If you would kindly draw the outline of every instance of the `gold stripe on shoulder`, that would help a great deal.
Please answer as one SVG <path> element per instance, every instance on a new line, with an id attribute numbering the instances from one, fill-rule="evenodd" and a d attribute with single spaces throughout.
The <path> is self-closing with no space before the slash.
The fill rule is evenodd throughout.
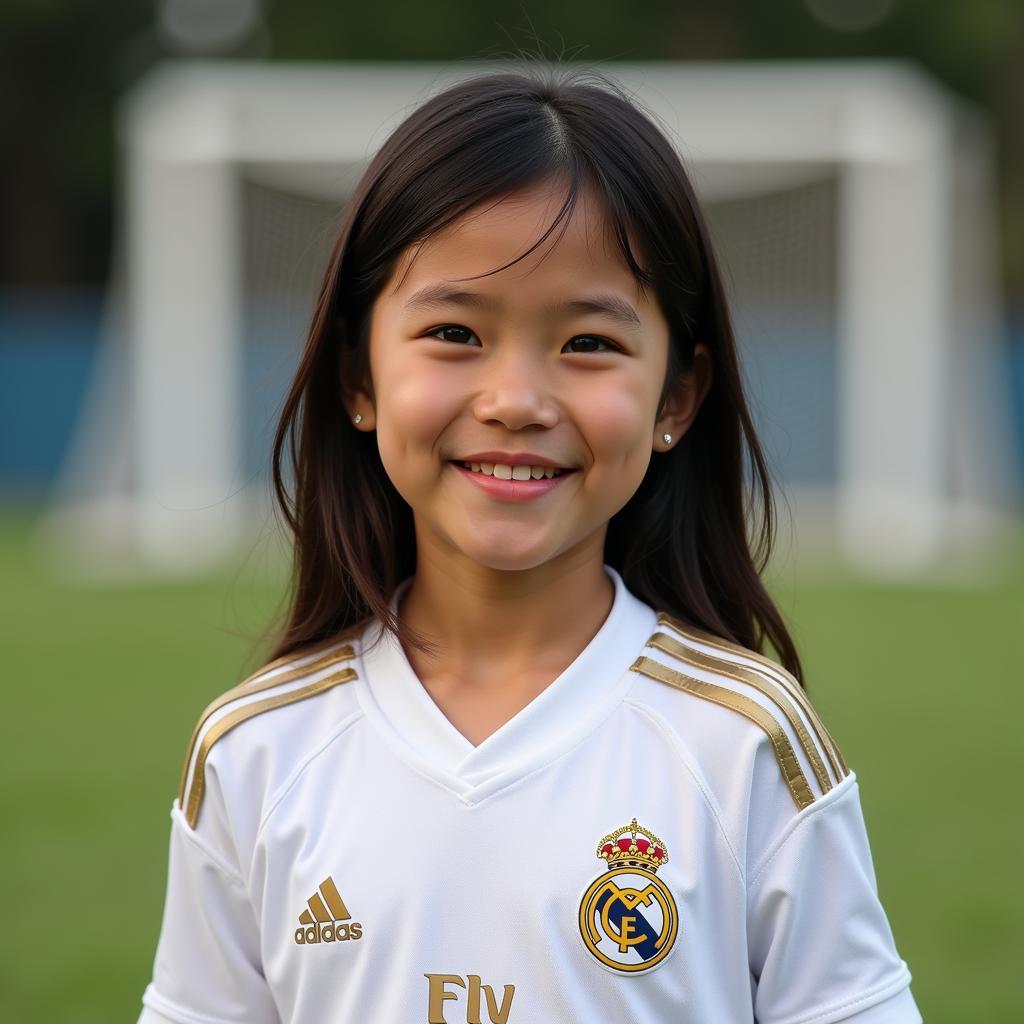
<path id="1" fill-rule="evenodd" d="M 338 648 L 336 640 L 327 645 L 327 653 L 279 675 L 270 675 L 274 671 L 303 657 L 309 657 L 310 652 L 296 653 L 276 659 L 215 699 L 202 712 L 189 741 L 179 785 L 179 801 L 183 806 L 189 770 L 198 736 L 207 720 L 218 710 L 239 698 L 290 682 L 337 664 L 352 660 L 355 656 L 353 647 L 348 643 Z M 325 649 L 323 645 L 315 650 Z"/>
<path id="2" fill-rule="evenodd" d="M 657 624 L 668 627 L 683 639 L 697 642 L 717 650 L 737 655 L 759 666 L 782 686 L 799 706 L 811 724 L 826 754 L 837 780 L 849 775 L 849 769 L 840 749 L 822 721 L 799 681 L 781 665 L 758 652 L 689 624 L 660 611 L 657 617 Z"/>
<path id="3" fill-rule="evenodd" d="M 802 720 L 795 710 L 792 701 L 778 691 L 783 689 L 769 677 L 731 661 L 713 657 L 686 646 L 664 633 L 655 633 L 647 642 L 646 646 L 651 646 L 691 666 L 736 680 L 753 688 L 773 702 L 785 716 L 798 738 L 823 793 L 828 792 L 833 786 L 832 780 L 818 752 L 817 745 L 808 733 Z"/>
<path id="4" fill-rule="evenodd" d="M 190 827 L 195 828 L 205 789 L 205 765 L 210 752 L 217 741 L 240 724 L 258 715 L 323 693 L 339 685 L 357 678 L 357 674 L 353 668 L 346 668 L 307 685 L 240 706 L 217 721 L 204 735 L 199 745 L 185 812 L 186 819 Z"/>
<path id="5" fill-rule="evenodd" d="M 305 649 L 301 649 L 281 656 L 262 666 L 254 673 L 236 685 L 235 690 L 245 687 L 264 676 L 268 673 L 304 658 L 312 658 L 317 655 L 326 655 L 339 648 L 341 644 L 356 637 L 361 630 L 362 624 L 344 630 L 329 639 L 308 645 Z"/>
<path id="6" fill-rule="evenodd" d="M 670 668 L 651 658 L 642 655 L 630 666 L 632 670 L 696 696 L 734 711 L 758 725 L 769 737 L 784 779 L 798 808 L 802 810 L 814 802 L 814 796 L 801 766 L 785 732 L 775 717 L 750 698 L 726 688 L 702 681 Z"/>

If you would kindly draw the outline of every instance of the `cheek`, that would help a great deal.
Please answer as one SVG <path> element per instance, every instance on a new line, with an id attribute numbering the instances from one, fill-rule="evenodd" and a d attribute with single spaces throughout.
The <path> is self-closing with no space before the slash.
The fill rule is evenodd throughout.
<path id="1" fill-rule="evenodd" d="M 439 436 L 457 413 L 461 401 L 450 376 L 419 362 L 415 367 L 395 365 L 381 380 L 379 386 L 378 423 L 379 443 L 386 466 L 391 453 L 408 454 L 432 448 Z"/>
<path id="2" fill-rule="evenodd" d="M 426 436 L 451 419 L 451 408 L 457 404 L 458 396 L 450 375 L 433 369 L 423 361 L 414 366 L 397 367 L 383 384 L 380 393 L 382 397 L 381 418 L 400 427 L 401 432 L 411 437 Z"/>
<path id="3" fill-rule="evenodd" d="M 641 381 L 623 378 L 597 390 L 588 392 L 584 403 L 579 406 L 578 415 L 586 439 L 592 450 L 595 460 L 606 465 L 612 470 L 620 469 L 637 460 L 645 464 L 650 452 L 650 428 L 652 417 L 653 400 Z"/>

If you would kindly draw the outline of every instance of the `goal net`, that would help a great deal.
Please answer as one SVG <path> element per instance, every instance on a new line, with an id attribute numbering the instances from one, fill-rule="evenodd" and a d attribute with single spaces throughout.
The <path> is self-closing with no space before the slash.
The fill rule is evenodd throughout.
<path id="1" fill-rule="evenodd" d="M 961 551 L 973 565 L 998 536 L 1016 497 L 1007 391 L 1000 381 L 1001 309 L 997 293 L 990 142 L 984 119 L 914 69 L 894 62 L 848 64 L 616 64 L 613 73 L 675 138 L 704 204 L 732 304 L 748 395 L 780 492 L 780 543 L 837 555 L 863 572 L 893 576 L 935 572 Z M 162 67 L 125 99 L 121 123 L 123 162 L 118 242 L 108 295 L 108 316 L 89 403 L 40 531 L 41 545 L 64 567 L 91 575 L 191 571 L 226 560 L 273 526 L 268 471 L 272 433 L 283 396 L 303 344 L 317 286 L 350 189 L 390 128 L 429 93 L 487 66 L 303 66 L 182 62 Z"/>

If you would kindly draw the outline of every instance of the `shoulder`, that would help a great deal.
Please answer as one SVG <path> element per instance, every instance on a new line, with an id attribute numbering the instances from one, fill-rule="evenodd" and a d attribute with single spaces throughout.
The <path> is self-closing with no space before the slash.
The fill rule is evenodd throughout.
<path id="1" fill-rule="evenodd" d="M 630 669 L 653 682 L 639 691 L 638 700 L 653 707 L 666 719 L 693 756 L 712 789 L 735 788 L 735 778 L 746 770 L 753 790 L 770 788 L 757 776 L 772 775 L 771 782 L 783 784 L 796 811 L 802 811 L 841 783 L 850 773 L 841 752 L 797 679 L 778 663 L 753 650 L 707 632 L 659 610 L 655 629 Z"/>
<path id="2" fill-rule="evenodd" d="M 230 763 L 232 774 L 244 780 L 247 789 L 257 783 L 263 791 L 273 788 L 274 782 L 291 771 L 307 750 L 316 747 L 317 734 L 326 734 L 357 707 L 346 685 L 356 679 L 361 627 L 354 627 L 325 643 L 276 659 L 216 698 L 203 710 L 192 733 L 185 756 L 178 791 L 178 806 L 189 828 L 196 829 L 208 793 L 211 771 L 223 776 L 224 762 Z M 230 746 L 230 755 L 223 753 Z"/>

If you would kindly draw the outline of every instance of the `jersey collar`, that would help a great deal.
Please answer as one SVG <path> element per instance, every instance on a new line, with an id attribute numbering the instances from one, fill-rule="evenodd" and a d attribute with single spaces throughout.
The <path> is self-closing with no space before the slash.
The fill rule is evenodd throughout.
<path id="1" fill-rule="evenodd" d="M 633 683 L 628 669 L 656 628 L 656 611 L 629 591 L 618 572 L 608 564 L 603 565 L 615 588 L 612 609 L 591 642 L 547 688 L 478 746 L 474 746 L 451 723 L 426 692 L 395 635 L 386 630 L 379 643 L 373 643 L 383 630 L 378 619 L 373 619 L 363 635 L 360 698 L 367 714 L 404 756 L 463 795 L 483 789 L 490 791 L 500 780 L 516 778 L 560 754 L 610 712 Z M 412 580 L 410 576 L 396 588 L 389 604 L 393 613 Z"/>

